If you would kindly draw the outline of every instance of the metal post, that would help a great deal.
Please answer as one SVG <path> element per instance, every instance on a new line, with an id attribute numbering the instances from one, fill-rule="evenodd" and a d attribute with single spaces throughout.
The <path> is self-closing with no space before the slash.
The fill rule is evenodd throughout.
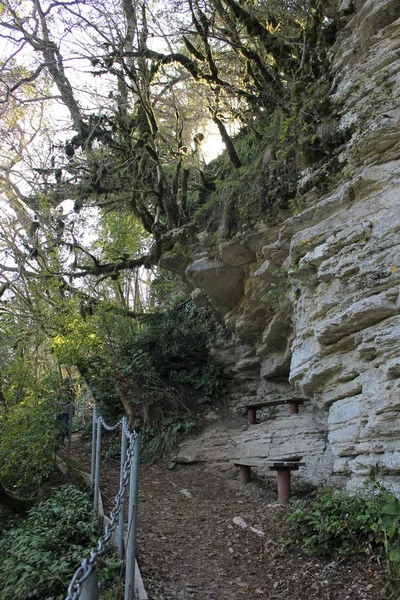
<path id="1" fill-rule="evenodd" d="M 92 485 L 94 485 L 95 475 L 95 468 L 96 446 L 96 405 L 94 405 L 93 408 L 93 412 L 92 433 L 92 444 L 91 465 L 91 481 Z"/>
<path id="2" fill-rule="evenodd" d="M 101 437 L 101 424 L 100 419 L 97 422 L 97 429 L 96 450 L 95 473 L 94 496 L 94 510 L 97 515 L 98 512 L 99 489 L 100 477 L 100 469 Z"/>
<path id="3" fill-rule="evenodd" d="M 119 514 L 118 533 L 118 555 L 123 558 L 124 552 L 124 517 L 125 497 L 125 493 L 121 501 L 121 509 Z M 125 417 L 121 429 L 121 450 L 120 473 L 120 486 L 122 483 L 124 466 L 126 458 L 127 448 L 127 438 L 124 427 L 125 423 Z"/>
<path id="4" fill-rule="evenodd" d="M 278 473 L 278 500 L 283 503 L 288 504 L 291 494 L 291 468 L 282 467 L 282 468 L 277 469 Z"/>
<path id="5" fill-rule="evenodd" d="M 137 514 L 138 490 L 139 462 L 140 462 L 140 436 L 137 435 L 135 445 L 135 452 L 131 467 L 129 495 L 129 506 L 128 533 L 126 557 L 125 595 L 123 600 L 135 600 L 135 590 L 134 586 L 135 566 L 136 544 Z"/>
<path id="6" fill-rule="evenodd" d="M 256 408 L 249 408 L 248 411 L 248 424 L 252 425 L 255 424 L 256 424 Z"/>
<path id="7" fill-rule="evenodd" d="M 98 600 L 98 572 L 95 570 L 93 570 L 87 579 L 83 582 L 80 596 L 80 600 Z"/>
<path id="8" fill-rule="evenodd" d="M 242 485 L 247 485 L 251 480 L 251 467 L 247 465 L 240 465 L 240 481 Z"/>

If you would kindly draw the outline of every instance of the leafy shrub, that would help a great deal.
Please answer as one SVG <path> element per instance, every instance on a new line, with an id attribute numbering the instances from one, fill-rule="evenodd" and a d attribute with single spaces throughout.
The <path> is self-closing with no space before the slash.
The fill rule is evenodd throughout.
<path id="1" fill-rule="evenodd" d="M 336 555 L 345 556 L 371 552 L 372 548 L 383 549 L 387 557 L 389 577 L 389 586 L 392 593 L 400 593 L 400 501 L 391 493 L 375 484 L 368 490 L 368 495 L 364 497 L 352 496 L 333 488 L 327 488 L 318 491 L 314 500 L 308 503 L 296 501 L 291 512 L 286 519 L 293 524 L 303 549 L 309 554 L 328 556 Z"/>
<path id="2" fill-rule="evenodd" d="M 200 392 L 202 395 L 197 397 L 197 403 L 200 404 L 207 402 L 211 402 L 213 398 L 217 398 L 223 386 L 223 381 L 221 368 L 219 364 L 210 357 L 205 365 L 194 365 L 188 371 L 184 369 L 180 371 L 171 371 L 170 378 L 174 383 L 178 383 L 190 385 L 196 392 Z"/>
<path id="3" fill-rule="evenodd" d="M 377 523 L 373 524 L 373 529 L 376 541 L 384 547 L 386 554 L 388 563 L 389 581 L 391 591 L 396 594 L 400 592 L 400 501 L 384 490 L 381 494 L 380 501 L 378 508 L 379 518 Z"/>
<path id="4" fill-rule="evenodd" d="M 373 527 L 378 524 L 378 514 L 375 502 L 356 496 L 350 496 L 341 491 L 331 488 L 318 490 L 316 498 L 307 506 L 303 501 L 295 501 L 291 514 L 286 518 L 295 526 L 295 530 L 302 542 L 303 549 L 308 553 L 314 555 L 332 556 L 336 554 L 344 556 L 352 555 L 368 551 L 374 539 Z"/>
<path id="5" fill-rule="evenodd" d="M 171 450 L 183 436 L 196 431 L 200 425 L 200 419 L 190 415 L 185 417 L 175 414 L 164 418 L 156 427 L 146 426 L 141 430 L 143 451 L 142 456 L 143 462 L 150 463 L 159 457 L 164 453 Z"/>
<path id="6" fill-rule="evenodd" d="M 2 559 L 0 563 L 0 600 L 20 600 L 45 598 L 59 600 L 65 597 L 66 588 L 75 570 L 90 547 L 96 543 L 98 531 L 97 519 L 92 511 L 91 504 L 86 493 L 70 485 L 66 485 L 61 488 L 49 499 L 32 508 L 23 522 L 18 526 L 5 531 L 0 538 L 0 545 L 2 549 Z"/>
<path id="7" fill-rule="evenodd" d="M 210 313 L 207 309 L 197 307 L 191 300 L 185 300 L 173 306 L 163 313 L 154 317 L 137 335 L 127 342 L 126 347 L 121 349 L 126 360 L 126 368 L 135 372 L 141 369 L 156 369 L 161 377 L 169 377 L 171 370 L 180 372 L 186 369 L 197 368 L 206 364 L 208 359 L 207 344 L 208 336 L 212 329 L 213 323 Z"/>
<path id="8" fill-rule="evenodd" d="M 54 453 L 57 435 L 59 431 L 59 427 L 55 419 L 55 407 L 43 400 L 29 398 L 8 409 L 6 417 L 0 428 L 0 480 L 5 487 L 18 495 L 30 496 L 36 493 L 41 483 L 49 474 L 54 464 Z"/>
<path id="9" fill-rule="evenodd" d="M 156 315 L 136 335 L 125 341 L 125 345 L 120 347 L 119 370 L 125 379 L 127 395 L 138 408 L 144 407 L 144 425 L 155 426 L 169 415 L 180 411 L 187 412 L 187 399 L 196 400 L 199 404 L 216 399 L 221 392 L 222 384 L 222 369 L 208 352 L 208 341 L 214 326 L 213 320 L 208 310 L 198 307 L 189 299 L 175 305 L 162 314 Z"/>

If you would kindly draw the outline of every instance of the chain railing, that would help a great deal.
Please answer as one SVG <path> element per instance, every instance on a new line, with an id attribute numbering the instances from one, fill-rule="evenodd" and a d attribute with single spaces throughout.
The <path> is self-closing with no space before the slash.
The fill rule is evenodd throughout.
<path id="1" fill-rule="evenodd" d="M 66 600 L 98 600 L 98 577 L 96 568 L 99 558 L 104 555 L 115 531 L 117 530 L 117 542 L 119 555 L 123 557 L 125 548 L 124 537 L 124 520 L 125 494 L 129 483 L 128 534 L 126 548 L 125 600 L 135 600 L 134 583 L 136 544 L 137 503 L 138 495 L 138 475 L 140 455 L 140 438 L 137 432 L 129 430 L 127 419 L 124 417 L 115 424 L 111 426 L 106 423 L 102 416 L 97 416 L 96 406 L 94 404 L 93 413 L 92 444 L 92 461 L 91 480 L 94 487 L 94 510 L 98 514 L 99 502 L 101 428 L 104 427 L 108 431 L 113 431 L 121 427 L 121 455 L 120 486 L 103 535 L 99 539 L 95 548 L 90 552 L 90 556 L 84 559 L 74 575 L 69 585 Z"/>
<path id="2" fill-rule="evenodd" d="M 107 424 L 102 416 L 101 416 L 97 418 L 99 419 L 98 420 L 104 428 L 105 429 L 108 431 L 113 431 L 119 428 L 126 420 L 126 418 L 124 417 L 120 419 L 117 423 L 112 426 L 111 426 Z"/>

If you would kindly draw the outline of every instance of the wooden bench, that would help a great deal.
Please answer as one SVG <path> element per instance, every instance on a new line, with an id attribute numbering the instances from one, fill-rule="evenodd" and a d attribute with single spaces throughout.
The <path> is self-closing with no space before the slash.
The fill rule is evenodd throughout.
<path id="1" fill-rule="evenodd" d="M 293 457 L 287 460 L 285 459 L 270 459 L 263 461 L 241 460 L 234 461 L 234 465 L 240 467 L 240 480 L 243 485 L 248 484 L 251 480 L 251 467 L 263 467 L 267 466 L 271 471 L 277 471 L 278 481 L 278 500 L 283 503 L 288 503 L 291 495 L 291 471 L 298 470 L 300 466 L 304 466 L 306 464 L 300 461 L 301 457 Z"/>
<path id="2" fill-rule="evenodd" d="M 256 411 L 265 408 L 278 406 L 282 405 L 289 404 L 289 410 L 290 414 L 298 414 L 299 410 L 299 405 L 302 405 L 310 399 L 304 398 L 284 398 L 286 399 L 272 400 L 266 400 L 246 405 L 245 407 L 247 411 L 248 419 L 248 423 L 252 425 L 256 423 Z"/>

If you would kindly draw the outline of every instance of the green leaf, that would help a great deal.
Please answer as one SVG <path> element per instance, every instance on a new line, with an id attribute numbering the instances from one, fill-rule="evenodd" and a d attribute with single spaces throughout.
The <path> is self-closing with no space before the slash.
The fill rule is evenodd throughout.
<path id="1" fill-rule="evenodd" d="M 396 547 L 389 548 L 389 557 L 391 561 L 398 563 L 400 563 L 400 546 L 396 546 Z"/>
<path id="2" fill-rule="evenodd" d="M 400 516 L 400 503 L 397 501 L 395 501 L 389 504 L 388 504 L 381 509 L 381 513 L 385 515 L 387 515 Z"/>

